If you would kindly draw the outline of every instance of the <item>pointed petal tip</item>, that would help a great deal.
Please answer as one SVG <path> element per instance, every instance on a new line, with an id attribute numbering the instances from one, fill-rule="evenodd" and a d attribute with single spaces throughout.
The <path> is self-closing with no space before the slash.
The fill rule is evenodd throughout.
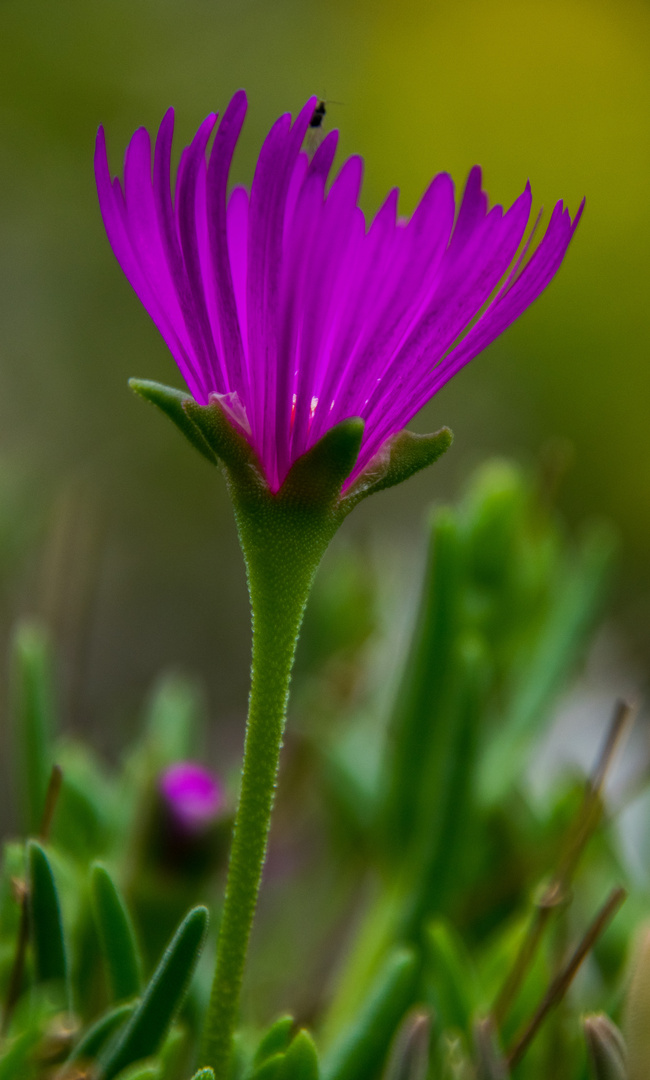
<path id="1" fill-rule="evenodd" d="M 100 124 L 96 133 L 94 157 L 95 169 L 97 172 L 97 167 L 100 162 L 103 164 L 105 160 L 107 167 L 107 157 L 106 136 L 104 126 Z"/>
<path id="2" fill-rule="evenodd" d="M 470 168 L 467 180 L 467 187 L 471 185 L 480 188 L 482 187 L 483 179 L 483 166 L 476 164 Z"/>
<path id="3" fill-rule="evenodd" d="M 577 211 L 574 217 L 572 225 L 572 231 L 575 231 L 581 219 L 584 210 L 586 205 L 586 197 L 583 197 L 581 201 Z"/>
<path id="4" fill-rule="evenodd" d="M 224 112 L 229 112 L 240 112 L 246 113 L 248 105 L 248 100 L 246 91 L 242 88 L 238 88 L 233 94 Z"/>

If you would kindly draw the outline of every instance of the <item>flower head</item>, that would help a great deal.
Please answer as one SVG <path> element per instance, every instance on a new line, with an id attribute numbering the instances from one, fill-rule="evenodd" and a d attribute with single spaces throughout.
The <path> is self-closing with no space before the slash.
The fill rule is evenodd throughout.
<path id="1" fill-rule="evenodd" d="M 212 824 L 224 808 L 224 799 L 221 785 L 215 776 L 199 764 L 192 762 L 181 762 L 168 767 L 160 777 L 158 785 L 160 794 L 169 813 L 177 828 L 187 833 L 200 832 Z"/>
<path id="2" fill-rule="evenodd" d="M 392 191 L 368 227 L 358 203 L 362 177 L 362 158 L 349 157 L 328 186 L 337 144 L 337 132 L 328 133 L 311 159 L 300 150 L 317 102 L 310 98 L 293 123 L 288 113 L 278 118 L 262 146 L 250 192 L 239 186 L 228 193 L 229 167 L 246 112 L 246 96 L 239 90 L 228 105 L 206 154 L 218 116 L 209 115 L 181 156 L 173 197 L 170 179 L 173 111 L 166 113 L 156 139 L 152 169 L 150 135 L 143 127 L 134 133 L 125 156 L 124 185 L 110 176 L 103 129 L 98 132 L 95 165 L 100 205 L 109 240 L 126 275 L 165 339 L 196 402 L 204 406 L 216 399 L 256 453 L 271 491 L 278 491 L 292 465 L 340 421 L 359 416 L 365 421 L 363 440 L 348 486 L 371 462 L 384 446 L 456 372 L 483 350 L 537 298 L 559 269 L 583 208 L 573 220 L 561 202 L 555 206 L 543 239 L 529 257 L 530 239 L 522 246 L 532 207 L 529 185 L 506 212 L 499 205 L 489 208 L 478 167 L 472 168 L 458 209 L 449 174 L 435 176 L 409 220 L 397 216 L 398 190 Z"/>

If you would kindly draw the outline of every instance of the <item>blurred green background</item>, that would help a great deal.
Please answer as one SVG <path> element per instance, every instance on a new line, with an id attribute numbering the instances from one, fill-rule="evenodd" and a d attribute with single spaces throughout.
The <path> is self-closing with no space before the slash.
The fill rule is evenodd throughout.
<path id="1" fill-rule="evenodd" d="M 347 536 L 382 538 L 383 552 L 406 566 L 421 544 L 420 522 L 431 499 L 454 496 L 472 466 L 486 454 L 503 453 L 531 462 L 550 438 L 569 439 L 576 455 L 560 497 L 570 522 L 604 514 L 620 526 L 624 558 L 614 613 L 638 656 L 648 648 L 650 485 L 647 262 L 650 248 L 650 203 L 646 193 L 650 139 L 650 7 L 636 0 L 423 0 L 338 2 L 177 0 L 3 0 L 0 4 L 0 267 L 0 421 L 1 425 L 0 540 L 4 554 L 2 637 L 17 613 L 42 613 L 53 627 L 64 663 L 63 699 L 68 727 L 90 726 L 99 745 L 114 746 L 159 669 L 179 665 L 207 679 L 210 712 L 221 719 L 219 751 L 229 755 L 228 739 L 239 741 L 248 681 L 248 617 L 243 570 L 223 484 L 160 417 L 128 392 L 129 375 L 181 384 L 164 344 L 119 270 L 104 234 L 94 190 L 92 155 L 96 127 L 104 123 L 115 172 L 132 131 L 142 123 L 154 130 L 170 103 L 177 109 L 177 149 L 209 110 L 222 109 L 237 86 L 247 87 L 251 106 L 235 165 L 236 179 L 249 182 L 263 135 L 280 111 L 296 111 L 311 92 L 343 103 L 329 106 L 326 124 L 341 128 L 341 153 L 361 152 L 367 160 L 363 207 L 372 213 L 393 184 L 402 190 L 401 210 L 409 213 L 433 173 L 446 168 L 461 186 L 472 163 L 481 162 L 492 201 L 512 201 L 530 177 L 537 207 L 565 198 L 573 213 L 585 194 L 586 214 L 559 278 L 520 322 L 441 393 L 412 426 L 424 431 L 448 422 L 457 443 L 441 465 L 355 513 Z"/>

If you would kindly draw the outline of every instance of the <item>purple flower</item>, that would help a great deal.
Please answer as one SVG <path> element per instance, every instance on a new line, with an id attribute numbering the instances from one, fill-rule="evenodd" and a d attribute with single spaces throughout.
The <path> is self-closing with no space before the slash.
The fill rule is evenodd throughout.
<path id="1" fill-rule="evenodd" d="M 363 160 L 353 155 L 327 187 L 337 144 L 337 131 L 327 135 L 311 159 L 300 150 L 317 101 L 310 98 L 293 123 L 288 113 L 276 120 L 261 149 L 250 193 L 240 186 L 227 193 L 229 167 L 246 112 L 246 95 L 238 90 L 223 115 L 208 158 L 205 153 L 218 117 L 209 114 L 181 156 L 173 198 L 169 177 L 174 111 L 166 113 L 156 139 L 152 170 L 150 136 L 143 127 L 134 133 L 125 156 L 124 187 L 110 176 L 103 129 L 98 132 L 95 165 L 100 205 L 109 240 L 124 272 L 165 339 L 195 400 L 203 406 L 216 398 L 256 452 L 271 490 L 278 491 L 291 465 L 339 421 L 360 416 L 366 423 L 360 454 L 347 486 L 450 378 L 497 337 L 538 297 L 559 269 L 583 208 L 573 220 L 560 201 L 555 207 L 543 238 L 529 257 L 530 238 L 521 248 L 532 205 L 529 185 L 508 210 L 488 206 L 478 166 L 471 171 L 457 211 L 452 180 L 445 172 L 434 177 L 410 219 L 397 217 L 398 191 L 393 189 L 368 228 L 358 204 Z"/>
<path id="2" fill-rule="evenodd" d="M 181 762 L 168 767 L 158 781 L 159 791 L 172 820 L 178 828 L 187 833 L 200 832 L 213 823 L 223 809 L 224 801 L 221 786 L 215 776 L 199 764 L 192 762 Z"/>

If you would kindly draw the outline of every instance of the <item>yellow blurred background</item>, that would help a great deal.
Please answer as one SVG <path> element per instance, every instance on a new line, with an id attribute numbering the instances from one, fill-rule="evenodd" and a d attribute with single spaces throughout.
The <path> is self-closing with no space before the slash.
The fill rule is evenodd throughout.
<path id="1" fill-rule="evenodd" d="M 423 431 L 448 422 L 457 442 L 441 465 L 359 512 L 353 534 L 380 534 L 405 551 L 417 550 L 423 513 L 433 498 L 454 496 L 472 466 L 486 454 L 507 454 L 531 462 L 550 438 L 570 439 L 576 457 L 559 499 L 571 523 L 593 516 L 611 517 L 621 530 L 623 559 L 614 613 L 639 657 L 650 645 L 650 492 L 648 312 L 650 92 L 650 6 L 637 0 L 374 0 L 302 2 L 295 0 L 103 0 L 2 0 L 0 7 L 0 267 L 0 380 L 2 539 L 5 548 L 4 631 L 18 612 L 41 611 L 51 623 L 67 662 L 66 707 L 71 725 L 90 724 L 101 743 L 139 701 L 158 669 L 176 663 L 208 679 L 211 711 L 225 719 L 244 710 L 248 669 L 248 620 L 243 572 L 223 485 L 164 421 L 126 390 L 129 375 L 181 384 L 172 359 L 117 266 L 104 235 L 93 186 L 92 155 L 96 127 L 105 124 L 113 168 L 117 172 L 128 137 L 139 124 L 155 129 L 169 104 L 177 108 L 177 150 L 209 110 L 221 110 L 239 85 L 249 90 L 249 113 L 235 165 L 236 179 L 249 182 L 261 139 L 280 111 L 296 111 L 311 92 L 332 99 L 325 123 L 341 128 L 341 153 L 361 152 L 366 160 L 364 208 L 374 212 L 390 186 L 400 186 L 402 212 L 409 213 L 434 171 L 449 170 L 460 187 L 472 163 L 482 163 L 491 200 L 510 202 L 531 179 L 535 205 L 547 208 L 563 197 L 573 212 L 586 195 L 586 213 L 558 279 L 517 325 L 449 385 L 413 425 Z"/>

